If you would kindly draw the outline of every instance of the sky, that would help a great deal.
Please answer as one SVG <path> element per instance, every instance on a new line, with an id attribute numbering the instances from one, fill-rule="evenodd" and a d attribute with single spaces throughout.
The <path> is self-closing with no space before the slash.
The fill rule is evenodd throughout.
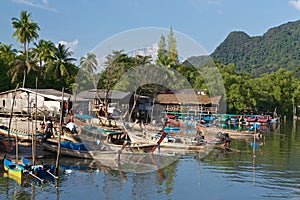
<path id="1" fill-rule="evenodd" d="M 119 34 L 133 30 L 152 27 L 169 30 L 171 26 L 175 32 L 183 34 L 198 43 L 205 49 L 208 54 L 212 53 L 216 48 L 227 36 L 231 31 L 243 31 L 252 36 L 256 36 L 263 35 L 268 29 L 291 21 L 295 21 L 300 19 L 300 0 L 188 0 L 107 0 L 0 0 L 0 43 L 13 44 L 17 50 L 21 46 L 12 35 L 14 31 L 11 21 L 12 16 L 19 18 L 21 10 L 26 10 L 32 14 L 33 21 L 37 22 L 41 29 L 39 32 L 39 39 L 50 40 L 56 44 L 62 43 L 68 46 L 74 53 L 74 58 L 79 58 L 94 50 L 100 44 Z M 160 38 L 156 35 L 158 43 Z"/>

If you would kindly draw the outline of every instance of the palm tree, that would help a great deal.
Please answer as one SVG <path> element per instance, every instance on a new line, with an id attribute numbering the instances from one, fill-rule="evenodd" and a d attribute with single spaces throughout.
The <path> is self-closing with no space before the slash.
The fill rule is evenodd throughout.
<path id="1" fill-rule="evenodd" d="M 35 55 L 39 61 L 39 66 L 42 67 L 44 62 L 45 65 L 46 64 L 50 62 L 52 57 L 54 56 L 55 50 L 55 46 L 53 42 L 49 40 L 47 41 L 46 41 L 42 39 L 37 43 L 34 43 L 35 47 L 34 52 L 36 55 Z"/>
<path id="2" fill-rule="evenodd" d="M 15 31 L 12 36 L 17 38 L 17 42 L 19 42 L 23 44 L 23 48 L 24 48 L 23 52 L 25 56 L 24 59 L 24 69 L 23 74 L 24 72 L 23 81 L 23 89 L 25 86 L 26 76 L 28 72 L 28 68 L 27 67 L 29 66 L 28 59 L 28 49 L 29 43 L 35 39 L 37 39 L 39 36 L 37 32 L 40 29 L 37 23 L 33 22 L 31 19 L 31 14 L 26 11 L 21 11 L 20 15 L 20 19 L 15 18 L 12 18 L 12 24 Z"/>
<path id="3" fill-rule="evenodd" d="M 23 77 L 23 88 L 24 86 L 24 76 L 26 79 L 26 75 L 32 70 L 38 70 L 38 65 L 37 67 L 36 61 L 33 57 L 33 53 L 31 52 L 27 53 L 29 56 L 29 58 L 25 58 L 28 57 L 23 53 L 22 53 L 16 57 L 12 63 L 10 63 L 11 68 L 9 69 L 8 74 L 8 75 L 12 76 L 11 81 L 12 82 L 14 82 L 19 74 L 23 72 L 26 73 Z"/>
<path id="4" fill-rule="evenodd" d="M 12 44 L 8 44 L 10 45 L 0 43 L 0 59 L 4 64 L 9 65 L 14 60 L 16 56 L 17 50 L 13 48 Z"/>
<path id="5" fill-rule="evenodd" d="M 77 71 L 75 68 L 74 64 L 71 62 L 76 61 L 76 59 L 71 57 L 73 53 L 74 52 L 69 51 L 69 48 L 66 48 L 66 46 L 62 44 L 59 44 L 57 48 L 55 48 L 54 57 L 53 55 L 52 60 L 46 67 L 46 73 L 49 74 L 53 74 L 53 76 L 61 81 L 61 84 L 63 84 L 63 78 L 74 75 Z"/>
<path id="6" fill-rule="evenodd" d="M 87 57 L 81 57 L 80 60 L 80 65 L 85 72 L 87 72 L 88 75 L 90 75 L 93 81 L 94 88 L 97 89 L 97 85 L 95 77 L 95 74 L 94 74 L 97 69 L 98 61 L 97 63 L 96 55 L 93 53 L 89 53 L 88 52 Z"/>
<path id="7" fill-rule="evenodd" d="M 88 79 L 88 83 L 89 82 L 91 77 L 94 86 L 95 92 L 95 99 L 96 97 L 99 101 L 99 102 L 103 103 L 100 97 L 98 89 L 98 84 L 96 81 L 96 75 L 95 73 L 97 69 L 98 64 L 96 56 L 94 53 L 90 52 L 91 53 L 88 53 L 86 57 L 81 57 L 80 60 L 80 65 L 83 71 L 83 72 Z M 101 120 L 100 118 L 100 122 L 102 122 Z"/>

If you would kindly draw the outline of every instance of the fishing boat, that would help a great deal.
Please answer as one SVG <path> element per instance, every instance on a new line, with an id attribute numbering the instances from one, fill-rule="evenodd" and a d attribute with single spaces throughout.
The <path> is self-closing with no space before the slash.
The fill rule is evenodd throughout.
<path id="1" fill-rule="evenodd" d="M 64 140 L 65 141 L 61 141 L 60 146 L 60 154 L 64 156 L 66 156 L 78 158 L 93 159 L 93 157 L 90 151 L 87 150 L 82 143 L 78 143 Z M 54 138 L 49 138 L 43 142 L 43 146 L 45 150 L 56 153 L 58 149 L 58 140 Z"/>
<path id="2" fill-rule="evenodd" d="M 25 172 L 25 168 L 21 165 L 19 165 L 12 161 L 6 158 L 4 158 L 3 161 L 4 170 L 11 176 L 18 177 L 16 178 L 22 179 L 22 176 Z"/>
<path id="3" fill-rule="evenodd" d="M 156 142 L 152 141 L 148 141 L 144 140 L 145 141 L 136 140 L 136 138 L 131 138 L 126 131 L 113 131 L 115 130 L 107 131 L 103 131 L 99 129 L 91 129 L 90 127 L 86 128 L 85 126 L 80 126 L 80 137 L 88 149 L 96 150 L 96 151 L 100 150 L 101 151 L 106 150 L 115 151 L 115 152 L 119 151 L 121 147 L 125 144 L 124 149 L 125 152 L 134 153 L 148 153 L 154 149 L 161 143 L 165 136 L 165 135 L 158 139 Z"/>
<path id="4" fill-rule="evenodd" d="M 215 134 L 203 134 L 203 135 L 199 132 L 194 135 L 188 134 L 178 134 L 180 135 L 174 134 L 170 135 L 170 134 L 163 130 L 158 133 L 147 131 L 149 130 L 144 130 L 143 133 L 136 131 L 128 130 L 124 124 L 124 129 L 132 140 L 136 142 L 143 143 L 153 143 L 164 134 L 166 134 L 165 138 L 162 141 L 159 146 L 159 152 L 165 154 L 187 154 L 202 151 L 210 150 L 217 146 L 220 148 L 224 146 L 226 142 L 224 138 L 219 137 Z M 229 136 L 225 139 L 229 140 Z"/>
<path id="5" fill-rule="evenodd" d="M 54 178 L 59 178 L 54 175 L 54 166 L 43 164 L 41 164 L 37 165 L 33 163 L 33 162 L 29 160 L 24 157 L 22 157 L 21 161 L 24 168 L 32 173 L 41 180 L 47 179 L 54 180 Z"/>
<path id="6" fill-rule="evenodd" d="M 23 178 L 22 177 L 18 177 L 13 175 L 11 175 L 6 172 L 4 172 L 3 175 L 4 178 L 10 178 L 14 180 L 18 185 L 22 185 L 23 181 Z"/>
<path id="7" fill-rule="evenodd" d="M 271 119 L 271 117 L 269 116 L 259 116 L 257 120 L 257 122 L 262 123 L 260 124 L 270 123 Z"/>
<path id="8" fill-rule="evenodd" d="M 258 119 L 257 116 L 251 116 L 253 117 L 246 118 L 246 122 L 250 123 L 254 123 L 257 122 Z"/>
<path id="9" fill-rule="evenodd" d="M 225 129 L 215 128 L 208 128 L 207 131 L 208 133 L 213 134 L 217 134 L 218 132 L 227 133 L 228 133 L 231 139 L 245 139 L 255 137 L 257 138 L 262 137 L 263 134 L 257 129 L 255 130 L 256 129 L 242 131 L 236 130 Z M 250 129 L 252 127 L 251 125 Z"/>
<path id="10" fill-rule="evenodd" d="M 0 135 L 6 136 L 13 137 L 13 138 L 18 137 L 18 140 L 29 141 L 31 141 L 33 134 L 36 137 L 43 137 L 44 134 L 39 132 L 35 133 L 31 133 L 27 131 L 11 128 L 10 132 L 8 131 L 8 127 L 2 125 L 1 127 L 0 125 Z"/>

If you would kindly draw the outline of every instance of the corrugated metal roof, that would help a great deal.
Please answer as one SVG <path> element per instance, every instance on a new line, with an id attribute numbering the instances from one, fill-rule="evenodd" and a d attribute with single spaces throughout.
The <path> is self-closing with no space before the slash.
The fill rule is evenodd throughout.
<path id="1" fill-rule="evenodd" d="M 82 91 L 76 96 L 86 99 L 94 99 L 96 96 L 96 91 L 102 100 L 103 99 L 104 99 L 106 94 L 106 90 L 102 89 L 97 90 L 93 89 L 92 90 L 88 90 Z M 110 91 L 108 95 L 110 99 L 114 100 L 118 100 L 127 98 L 130 94 L 130 92 L 125 92 L 113 90 L 111 91 Z"/>
<path id="2" fill-rule="evenodd" d="M 37 91 L 37 95 L 53 100 L 60 101 L 62 100 L 62 92 L 54 89 L 39 89 L 23 88 L 18 88 L 17 91 L 20 91 L 27 92 L 35 94 Z M 72 95 L 67 93 L 64 93 L 64 100 L 67 101 L 69 97 L 72 101 Z M 0 95 L 2 94 L 11 93 L 15 91 L 13 90 L 9 90 L 7 91 L 1 92 Z"/>
<path id="3" fill-rule="evenodd" d="M 51 89 L 39 89 L 35 90 L 37 89 L 25 88 L 19 88 L 19 90 L 32 93 L 36 93 L 36 90 L 39 96 L 44 96 L 42 97 L 48 98 L 54 100 L 61 101 L 62 99 L 62 92 L 57 90 Z M 68 99 L 69 98 L 70 98 L 70 100 L 72 95 L 67 93 L 64 93 L 64 100 L 67 101 Z"/>

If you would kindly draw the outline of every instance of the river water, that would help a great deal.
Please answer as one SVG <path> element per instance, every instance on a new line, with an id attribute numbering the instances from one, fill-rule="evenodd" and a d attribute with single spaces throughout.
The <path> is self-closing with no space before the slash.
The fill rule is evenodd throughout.
<path id="1" fill-rule="evenodd" d="M 0 171 L 0 199 L 118 199 L 232 199 L 256 199 L 300 199 L 300 121 L 283 121 L 276 132 L 265 132 L 263 137 L 258 142 L 257 138 L 254 145 L 253 137 L 243 140 L 233 140 L 231 145 L 232 151 L 213 150 L 204 156 L 200 153 L 182 156 L 178 159 L 160 170 L 143 173 L 122 172 L 121 170 L 114 170 L 91 161 L 79 159 L 62 158 L 58 181 L 48 181 L 42 184 L 27 182 L 20 185 L 15 180 L 5 177 Z M 54 164 L 55 156 L 43 160 Z"/>

